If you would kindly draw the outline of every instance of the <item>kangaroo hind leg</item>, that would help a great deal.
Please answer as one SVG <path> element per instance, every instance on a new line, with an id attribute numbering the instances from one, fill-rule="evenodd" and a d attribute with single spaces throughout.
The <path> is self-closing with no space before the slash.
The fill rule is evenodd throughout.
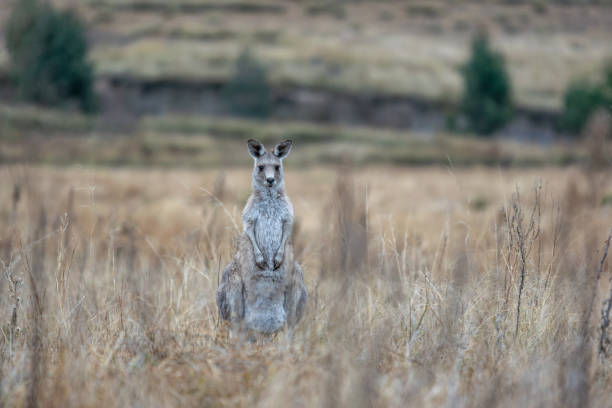
<path id="1" fill-rule="evenodd" d="M 294 262 L 292 277 L 285 293 L 285 308 L 287 316 L 287 327 L 290 333 L 292 332 L 293 328 L 301 319 L 303 315 L 308 296 L 306 288 L 304 284 L 302 270 L 300 266 L 297 262 Z"/>
<path id="2" fill-rule="evenodd" d="M 240 326 L 244 316 L 244 285 L 240 275 L 239 266 L 235 259 L 224 269 L 221 282 L 217 291 L 217 304 L 220 318 L 230 321 L 232 329 L 230 335 Z"/>

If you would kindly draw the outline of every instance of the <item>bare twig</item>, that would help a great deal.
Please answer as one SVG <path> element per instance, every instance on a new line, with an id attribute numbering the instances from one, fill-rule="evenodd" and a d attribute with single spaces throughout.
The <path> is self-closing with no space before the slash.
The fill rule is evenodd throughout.
<path id="1" fill-rule="evenodd" d="M 512 272 L 518 263 L 518 285 L 515 330 L 515 338 L 518 334 L 521 310 L 522 294 L 525 286 L 525 282 L 527 274 L 527 264 L 536 242 L 539 238 L 541 233 L 540 227 L 541 207 L 541 185 L 539 182 L 534 188 L 534 203 L 530 213 L 528 225 L 524 221 L 524 215 L 520 200 L 520 194 L 518 188 L 511 200 L 509 214 L 507 210 L 506 214 L 508 229 L 508 253 L 506 257 L 508 266 Z"/>
<path id="2" fill-rule="evenodd" d="M 235 230 L 239 232 L 240 230 L 234 219 L 234 218 L 222 201 L 213 194 L 213 193 L 202 187 L 200 187 L 200 191 L 201 190 L 208 194 L 210 198 L 214 200 L 223 210 L 231 222 Z"/>
<path id="3" fill-rule="evenodd" d="M 601 331 L 599 345 L 599 354 L 606 356 L 608 355 L 607 351 L 607 347 L 611 342 L 607 334 L 607 331 L 610 324 L 610 311 L 612 307 L 612 286 L 610 289 L 610 295 L 604 303 L 602 310 Z M 612 228 L 606 242 L 604 252 L 598 268 L 597 275 L 598 280 L 601 275 L 605 261 L 606 260 L 612 237 Z"/>
<path id="4" fill-rule="evenodd" d="M 21 301 L 21 297 L 19 295 L 19 287 L 22 283 L 22 278 L 13 274 L 11 271 L 14 264 L 9 262 L 9 265 L 4 265 L 4 272 L 9 285 L 9 295 L 12 301 L 12 308 L 11 317 L 9 325 L 9 356 L 12 357 L 13 347 L 15 336 L 19 330 L 17 325 L 18 321 L 18 312 Z"/>

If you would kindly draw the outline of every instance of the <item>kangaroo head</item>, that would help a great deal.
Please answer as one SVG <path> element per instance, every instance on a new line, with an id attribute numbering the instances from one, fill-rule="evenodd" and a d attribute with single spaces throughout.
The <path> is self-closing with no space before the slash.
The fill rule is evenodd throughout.
<path id="1" fill-rule="evenodd" d="M 283 181 L 283 175 L 282 160 L 289 154 L 292 144 L 292 140 L 285 140 L 276 145 L 271 151 L 267 151 L 262 143 L 253 139 L 249 139 L 247 143 L 250 155 L 254 158 L 253 181 L 254 186 L 260 186 L 266 188 L 271 188 L 282 185 Z"/>

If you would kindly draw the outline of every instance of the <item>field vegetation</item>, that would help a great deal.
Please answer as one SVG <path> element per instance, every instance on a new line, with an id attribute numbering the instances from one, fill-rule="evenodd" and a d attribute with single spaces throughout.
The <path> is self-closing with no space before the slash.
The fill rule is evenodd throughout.
<path id="1" fill-rule="evenodd" d="M 612 122 L 608 111 L 590 109 L 608 101 L 592 90 L 603 83 L 602 68 L 611 51 L 612 7 L 611 1 L 535 0 L 526 2 L 198 0 L 51 0 L 54 5 L 74 8 L 85 19 L 96 77 L 215 82 L 222 102 L 248 118 L 170 114 L 160 108 L 155 115 L 123 110 L 122 93 L 103 95 L 108 81 L 97 81 L 107 106 L 96 115 L 17 103 L 3 76 L 8 73 L 8 54 L 0 47 L 0 368 L 0 407 L 172 407 L 406 407 L 608 407 L 612 398 L 612 276 L 610 243 L 612 231 Z M 255 120 L 258 103 L 277 85 L 316 87 L 370 95 L 414 96 L 457 106 L 462 96 L 460 67 L 464 65 L 476 30 L 487 31 L 492 49 L 503 53 L 513 90 L 497 99 L 502 124 L 511 97 L 517 109 L 560 110 L 567 85 L 577 77 L 585 78 L 573 99 L 583 138 L 532 143 L 416 129 L 391 130 L 357 125 Z M 305 314 L 289 342 L 284 332 L 252 343 L 229 338 L 227 326 L 218 318 L 215 295 L 222 269 L 230 261 L 241 226 L 240 213 L 250 192 L 251 162 L 244 140 L 257 137 L 267 145 L 289 137 L 296 145 L 285 163 L 287 189 L 295 208 L 293 244 L 310 295 Z M 258 66 L 258 76 L 241 75 L 235 60 L 242 54 L 242 66 Z M 271 85 L 243 95 L 244 84 L 259 84 L 264 77 Z M 541 130 L 517 120 L 527 139 Z M 9 13 L 11 1 L 0 3 L 0 25 Z M 489 106 L 477 104 L 474 117 Z M 227 86 L 230 76 L 240 86 Z"/>
<path id="2" fill-rule="evenodd" d="M 430 169 L 319 167 L 287 170 L 288 189 L 298 215 L 294 240 L 310 295 L 306 314 L 289 345 L 283 333 L 265 342 L 238 344 L 228 339 L 226 327 L 219 321 L 214 298 L 220 270 L 230 258 L 250 180 L 249 168 L 198 171 L 4 166 L 0 191 L 0 255 L 2 270 L 0 305 L 0 400 L 4 406 L 407 406 L 607 406 L 612 388 L 610 346 L 604 340 L 612 334 L 604 325 L 602 345 L 602 302 L 609 297 L 610 261 L 601 262 L 612 221 L 612 210 L 605 198 L 612 190 L 610 178 L 595 170 L 546 168 L 534 170 Z"/>

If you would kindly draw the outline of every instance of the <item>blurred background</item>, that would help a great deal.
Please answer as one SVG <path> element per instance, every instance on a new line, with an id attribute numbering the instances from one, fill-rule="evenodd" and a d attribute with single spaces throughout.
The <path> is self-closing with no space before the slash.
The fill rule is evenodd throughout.
<path id="1" fill-rule="evenodd" d="M 400 165 L 443 164 L 562 165 L 589 160 L 589 142 L 609 161 L 610 151 L 601 148 L 610 134 L 610 107 L 612 103 L 612 13 L 609 1 L 548 0 L 502 1 L 402 1 L 108 0 L 6 0 L 0 6 L 1 38 L 0 59 L 0 159 L 2 163 L 28 162 L 192 166 L 201 167 L 248 163 L 248 156 L 223 154 L 241 145 L 250 136 L 270 141 L 288 137 L 295 140 L 301 153 L 291 161 L 296 165 L 349 161 L 356 164 L 385 163 Z"/>

